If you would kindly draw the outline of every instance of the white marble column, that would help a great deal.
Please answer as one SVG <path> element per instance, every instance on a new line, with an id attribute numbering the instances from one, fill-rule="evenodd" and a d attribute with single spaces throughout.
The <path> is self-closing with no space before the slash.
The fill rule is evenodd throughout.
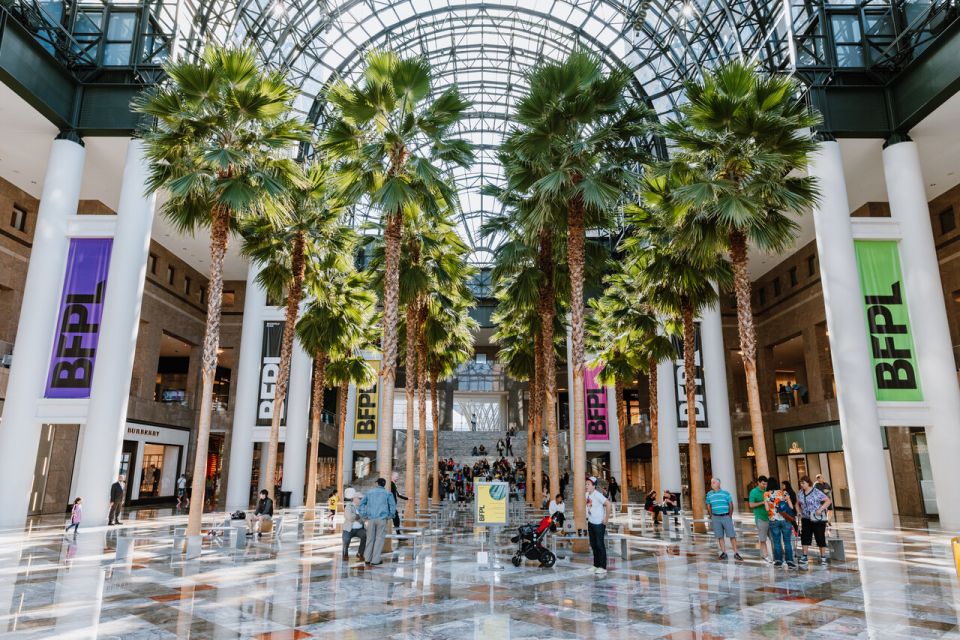
<path id="1" fill-rule="evenodd" d="M 724 347 L 722 321 L 718 304 L 704 310 L 701 315 L 701 345 L 707 420 L 711 438 L 710 444 L 712 475 L 720 480 L 723 486 L 734 496 L 740 495 L 737 490 L 737 481 L 727 385 L 726 362 L 726 352 Z"/>
<path id="2" fill-rule="evenodd" d="M 842 160 L 839 144 L 831 140 L 822 143 L 809 165 L 809 174 L 818 180 L 822 198 L 813 213 L 833 366 L 838 390 L 838 411 L 854 522 L 863 527 L 892 528 L 893 520 L 885 463 L 866 327 L 866 322 L 854 248 L 852 227 Z"/>
<path id="3" fill-rule="evenodd" d="M 256 262 L 250 262 L 246 281 L 240 350 L 238 356 L 238 373 L 231 440 L 226 504 L 227 510 L 244 509 L 249 506 L 254 442 L 253 438 L 256 421 L 258 392 L 266 299 L 266 291 L 255 281 L 261 267 Z"/>
<path id="4" fill-rule="evenodd" d="M 81 142 L 59 137 L 52 144 L 40 199 L 37 222 L 26 280 L 0 430 L 0 484 L 4 489 L 0 494 L 0 526 L 20 526 L 24 524 L 28 510 L 41 427 L 36 420 L 38 401 L 42 398 L 53 342 L 69 243 L 67 232 L 68 220 L 77 213 L 86 152 Z"/>
<path id="5" fill-rule="evenodd" d="M 674 377 L 674 362 L 672 358 L 657 365 L 658 425 L 658 449 L 661 491 L 669 490 L 680 494 L 682 487 L 679 452 L 678 417 L 676 397 L 676 385 Z"/>
<path id="6" fill-rule="evenodd" d="M 621 444 L 620 429 L 623 428 L 619 423 L 617 412 L 617 402 L 616 389 L 614 385 L 609 385 L 605 387 L 607 407 L 607 421 L 609 442 L 604 444 L 608 444 L 609 448 L 611 474 L 617 478 L 621 488 L 621 502 L 626 501 L 627 490 L 626 473 L 621 464 Z"/>
<path id="7" fill-rule="evenodd" d="M 93 375 L 86 423 L 82 429 L 77 461 L 79 468 L 75 493 L 84 497 L 84 518 L 96 523 L 106 522 L 109 510 L 109 488 L 118 472 L 125 430 L 130 384 L 135 354 L 156 196 L 145 194 L 149 170 L 141 141 L 133 139 L 129 142 L 122 180 L 115 233 L 105 294 L 96 365 Z"/>
<path id="8" fill-rule="evenodd" d="M 309 424 L 312 360 L 302 347 L 299 341 L 295 340 L 293 351 L 288 389 L 288 404 L 286 412 L 286 426 L 285 430 L 282 491 L 291 491 L 290 507 L 303 506 L 306 476 L 307 438 Z"/>
<path id="9" fill-rule="evenodd" d="M 904 140 L 886 144 L 883 153 L 884 171 L 892 219 L 899 223 L 901 268 L 924 401 L 930 408 L 932 423 L 925 429 L 941 526 L 946 530 L 960 529 L 960 515 L 953 492 L 960 483 L 960 465 L 956 462 L 960 449 L 960 395 L 938 261 L 917 146 L 913 141 Z"/>

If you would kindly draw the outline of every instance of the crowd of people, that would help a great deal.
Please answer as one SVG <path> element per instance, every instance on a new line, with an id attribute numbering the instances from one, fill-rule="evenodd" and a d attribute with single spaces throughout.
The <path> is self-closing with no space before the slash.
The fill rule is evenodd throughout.
<path id="1" fill-rule="evenodd" d="M 451 458 L 439 461 L 437 471 L 440 475 L 440 494 L 442 499 L 463 504 L 473 500 L 474 494 L 474 483 L 478 481 L 503 481 L 509 483 L 511 499 L 524 499 L 526 494 L 526 463 L 520 456 L 512 463 L 505 457 L 501 456 L 490 461 L 485 456 L 473 462 L 473 464 L 456 462 Z"/>

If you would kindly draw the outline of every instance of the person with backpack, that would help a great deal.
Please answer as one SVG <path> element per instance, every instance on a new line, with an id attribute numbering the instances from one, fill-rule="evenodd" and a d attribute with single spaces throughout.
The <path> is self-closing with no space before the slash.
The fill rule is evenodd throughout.
<path id="1" fill-rule="evenodd" d="M 767 479 L 767 490 L 765 497 L 769 519 L 769 529 L 773 548 L 774 566 L 779 567 L 784 566 L 784 558 L 788 568 L 795 569 L 797 566 L 795 562 L 792 544 L 792 533 L 796 518 L 795 508 L 788 493 L 782 489 L 778 479 L 772 477 Z"/>
<path id="2" fill-rule="evenodd" d="M 809 476 L 803 476 L 800 480 L 800 486 L 801 490 L 798 496 L 798 505 L 801 522 L 801 538 L 802 554 L 800 558 L 800 564 L 804 569 L 808 564 L 808 549 L 815 536 L 820 555 L 820 565 L 827 564 L 826 547 L 826 528 L 829 515 L 828 511 L 831 501 L 825 493 L 812 484 Z"/>
<path id="3" fill-rule="evenodd" d="M 65 530 L 65 535 L 72 527 L 74 530 L 74 537 L 76 537 L 82 517 L 82 497 L 77 497 L 74 502 L 71 511 L 70 521 Z"/>

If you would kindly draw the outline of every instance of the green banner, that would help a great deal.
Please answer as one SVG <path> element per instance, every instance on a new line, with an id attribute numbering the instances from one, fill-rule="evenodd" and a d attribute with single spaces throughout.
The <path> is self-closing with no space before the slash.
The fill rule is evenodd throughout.
<path id="1" fill-rule="evenodd" d="M 863 296 L 874 376 L 874 387 L 878 401 L 922 401 L 923 398 L 902 277 L 898 246 L 897 241 L 855 240 L 855 248 L 861 289 Z"/>

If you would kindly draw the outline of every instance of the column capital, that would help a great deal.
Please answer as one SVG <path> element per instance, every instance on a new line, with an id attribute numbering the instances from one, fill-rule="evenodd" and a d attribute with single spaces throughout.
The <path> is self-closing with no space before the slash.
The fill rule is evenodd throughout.
<path id="1" fill-rule="evenodd" d="M 62 129 L 55 138 L 55 140 L 67 140 L 75 143 L 82 147 L 86 146 L 83 139 L 77 130 L 73 129 Z"/>
<path id="2" fill-rule="evenodd" d="M 883 150 L 894 145 L 905 142 L 912 142 L 912 140 L 907 133 L 895 132 L 888 137 L 885 141 L 883 145 Z"/>

